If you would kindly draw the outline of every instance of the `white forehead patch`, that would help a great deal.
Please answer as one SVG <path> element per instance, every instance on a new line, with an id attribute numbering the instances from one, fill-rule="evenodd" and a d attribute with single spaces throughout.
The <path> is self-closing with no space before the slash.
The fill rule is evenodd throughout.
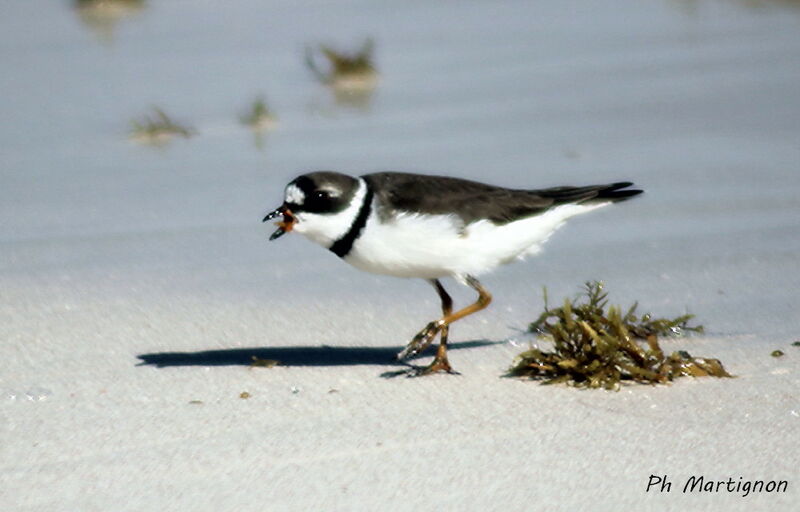
<path id="1" fill-rule="evenodd" d="M 290 184 L 285 191 L 285 202 L 293 204 L 303 204 L 305 199 L 305 194 L 300 188 L 293 184 Z"/>

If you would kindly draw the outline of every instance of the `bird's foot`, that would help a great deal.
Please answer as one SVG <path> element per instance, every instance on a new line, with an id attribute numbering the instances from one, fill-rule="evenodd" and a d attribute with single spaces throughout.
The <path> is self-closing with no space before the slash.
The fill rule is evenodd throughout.
<path id="1" fill-rule="evenodd" d="M 446 356 L 441 358 L 438 354 L 431 363 L 430 365 L 423 367 L 415 367 L 407 372 L 407 377 L 419 377 L 436 373 L 446 373 L 454 375 L 460 375 L 460 373 L 452 369 Z"/>
<path id="2" fill-rule="evenodd" d="M 446 358 L 441 358 L 437 356 L 429 366 L 417 366 L 409 365 L 409 368 L 381 373 L 381 377 L 386 378 L 394 378 L 404 376 L 408 378 L 419 377 L 436 373 L 447 373 L 453 375 L 460 375 L 458 371 L 453 370 Z"/>
<path id="3" fill-rule="evenodd" d="M 399 361 L 413 356 L 422 352 L 431 344 L 437 333 L 439 333 L 444 325 L 440 320 L 431 322 L 415 336 L 401 352 L 396 356 Z"/>

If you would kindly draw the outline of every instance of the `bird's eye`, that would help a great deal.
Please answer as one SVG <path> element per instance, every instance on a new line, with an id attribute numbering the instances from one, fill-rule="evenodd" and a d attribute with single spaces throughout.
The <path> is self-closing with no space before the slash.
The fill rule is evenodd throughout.
<path id="1" fill-rule="evenodd" d="M 319 199 L 326 199 L 329 197 L 329 193 L 326 191 L 318 191 L 315 193 L 315 197 Z"/>

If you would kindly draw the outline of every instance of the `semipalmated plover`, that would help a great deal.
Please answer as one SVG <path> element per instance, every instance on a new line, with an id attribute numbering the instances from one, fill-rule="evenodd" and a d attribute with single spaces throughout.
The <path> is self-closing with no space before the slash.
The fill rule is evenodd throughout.
<path id="1" fill-rule="evenodd" d="M 419 353 L 429 346 L 436 335 L 440 334 L 440 344 L 432 364 L 415 372 L 421 374 L 443 371 L 453 372 L 446 355 L 449 324 L 487 307 L 492 298 L 476 278 L 498 266 L 539 252 L 544 242 L 569 218 L 636 195 L 643 191 L 629 188 L 633 183 L 627 182 L 579 187 L 560 187 L 532 190 L 510 189 L 457 178 L 390 172 L 377 173 L 356 177 L 329 171 L 319 171 L 300 176 L 286 185 L 283 204 L 265 216 L 264 221 L 282 217 L 270 241 L 292 230 L 325 247 L 351 265 L 369 272 L 401 277 L 424 278 L 432 284 L 440 297 L 443 316 L 425 326 L 397 356 L 402 359 Z M 476 290 L 479 295 L 475 303 L 454 312 L 452 300 L 439 280 L 448 276 Z"/>

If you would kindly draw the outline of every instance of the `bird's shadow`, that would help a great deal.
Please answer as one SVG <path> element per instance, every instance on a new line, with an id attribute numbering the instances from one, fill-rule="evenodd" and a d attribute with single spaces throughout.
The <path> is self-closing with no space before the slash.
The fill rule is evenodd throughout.
<path id="1" fill-rule="evenodd" d="M 162 352 L 141 354 L 136 357 L 140 360 L 139 366 L 155 366 L 159 368 L 182 366 L 270 366 L 274 364 L 282 366 L 312 366 L 316 367 L 370 365 L 409 365 L 396 359 L 396 355 L 403 347 L 338 347 L 322 345 L 317 346 L 264 347 L 212 350 L 192 352 Z M 483 340 L 449 343 L 448 350 L 461 350 L 498 344 L 503 342 Z M 426 352 L 409 359 L 424 357 Z"/>

